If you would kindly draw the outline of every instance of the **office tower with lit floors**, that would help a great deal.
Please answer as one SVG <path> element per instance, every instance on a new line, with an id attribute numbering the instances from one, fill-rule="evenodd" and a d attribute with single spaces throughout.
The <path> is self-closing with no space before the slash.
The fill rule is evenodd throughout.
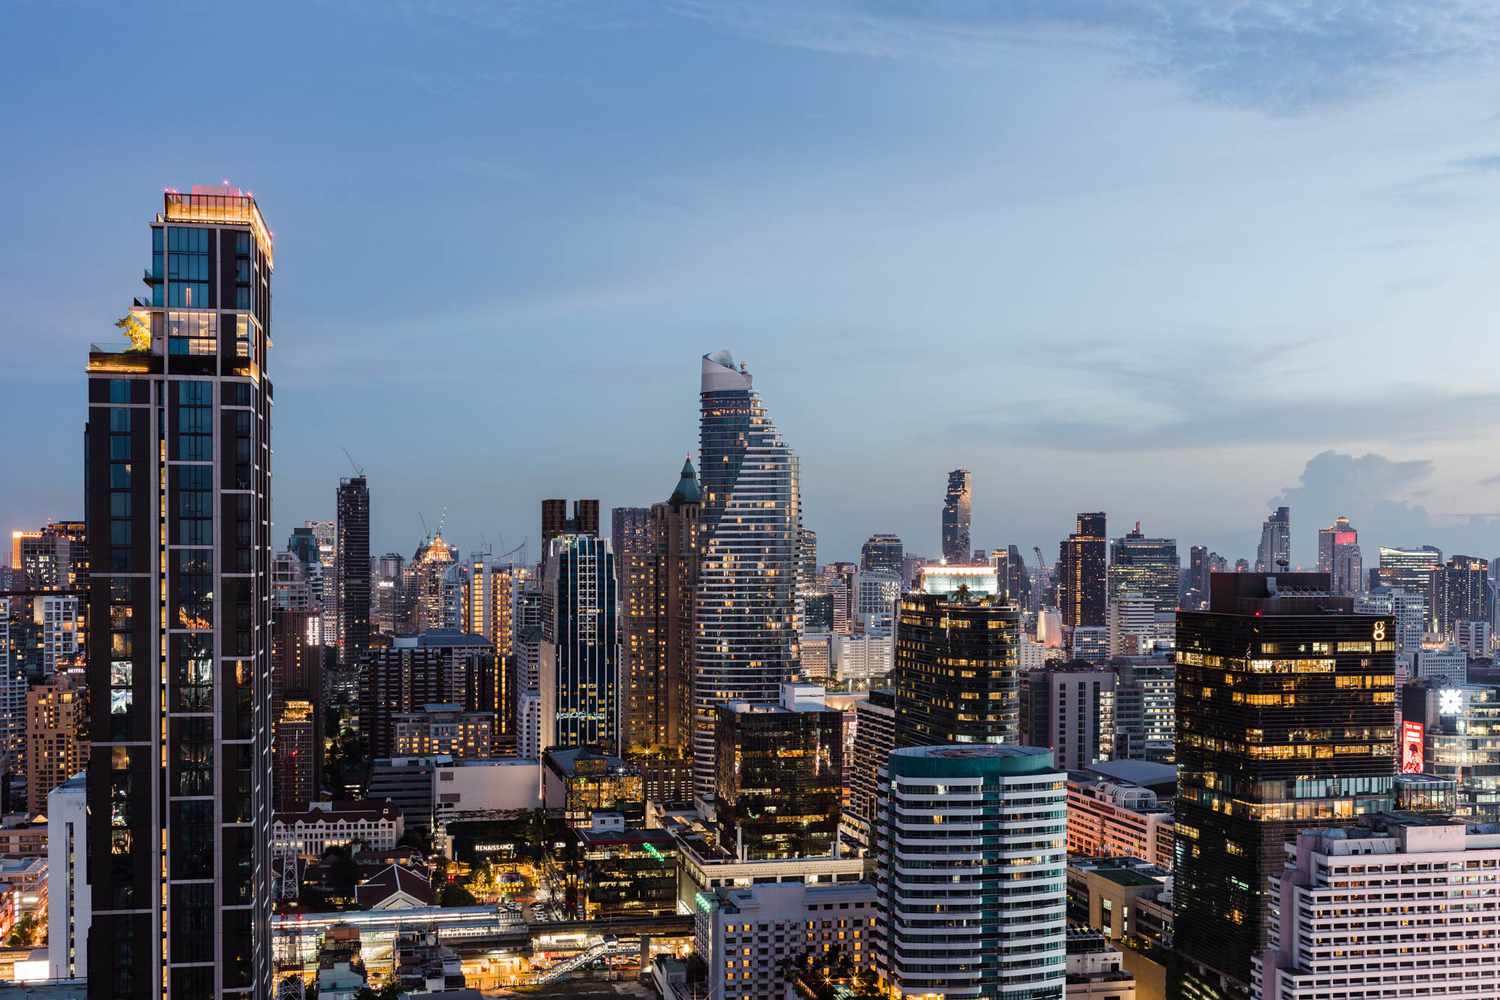
<path id="1" fill-rule="evenodd" d="M 949 472 L 941 520 L 941 536 L 943 559 L 953 563 L 965 563 L 972 557 L 970 548 L 972 503 L 972 475 L 967 469 L 957 469 Z"/>
<path id="2" fill-rule="evenodd" d="M 701 799 L 712 799 L 715 777 L 717 705 L 729 700 L 772 705 L 778 700 L 781 684 L 791 679 L 797 667 L 800 618 L 797 590 L 801 513 L 798 459 L 782 438 L 754 388 L 750 373 L 725 351 L 702 357 L 699 483 L 704 497 L 700 517 L 701 544 L 695 610 L 696 616 L 693 737 L 695 790 Z"/>
<path id="3" fill-rule="evenodd" d="M 1290 507 L 1281 506 L 1268 516 L 1263 524 L 1254 569 L 1261 573 L 1273 573 L 1291 569 L 1291 536 Z"/>
<path id="4" fill-rule="evenodd" d="M 1283 848 L 1303 828 L 1334 825 L 1394 806 L 1395 622 L 1390 616 L 1355 614 L 1352 598 L 1331 594 L 1326 573 L 1214 574 L 1209 609 L 1178 613 L 1176 850 L 1174 900 L 1176 932 L 1168 995 L 1195 999 L 1249 996 L 1252 957 L 1268 944 L 1268 927 L 1285 858 Z"/>
<path id="5" fill-rule="evenodd" d="M 363 660 L 369 646 L 371 610 L 370 515 L 370 499 L 366 476 L 361 475 L 340 481 L 337 493 L 337 546 L 335 560 L 335 575 L 337 591 L 337 641 L 339 665 L 346 670 L 356 669 Z"/>
<path id="6" fill-rule="evenodd" d="M 1350 596 L 1356 595 L 1366 589 L 1361 555 L 1358 540 L 1358 533 L 1347 516 L 1339 516 L 1331 526 L 1318 530 L 1318 572 L 1329 573 L 1331 590 L 1335 593 Z"/>
<path id="7" fill-rule="evenodd" d="M 270 383 L 268 379 L 272 239 L 253 197 L 226 186 L 167 192 L 150 226 L 152 255 L 144 277 L 149 290 L 119 323 L 126 343 L 89 353 L 85 485 L 90 561 L 88 679 L 92 744 L 87 777 L 89 879 L 94 914 L 88 940 L 89 997 L 114 1000 L 270 997 L 270 650 L 271 634 Z"/>
<path id="8" fill-rule="evenodd" d="M 902 576 L 904 558 L 904 548 L 901 539 L 893 534 L 874 534 L 862 545 L 860 567 L 863 571 L 880 571 L 890 573 L 898 579 Z"/>
<path id="9" fill-rule="evenodd" d="M 1078 514 L 1074 532 L 1061 542 L 1058 564 L 1058 598 L 1064 628 L 1104 628 L 1107 624 L 1107 557 L 1106 516 L 1103 512 Z M 1175 557 L 1175 542 L 1172 550 Z"/>
<path id="10" fill-rule="evenodd" d="M 549 538 L 542 570 L 542 630 L 539 660 L 540 729 L 541 749 L 591 747 L 616 756 L 620 752 L 620 677 L 616 564 L 610 542 L 593 534 L 564 534 Z"/>

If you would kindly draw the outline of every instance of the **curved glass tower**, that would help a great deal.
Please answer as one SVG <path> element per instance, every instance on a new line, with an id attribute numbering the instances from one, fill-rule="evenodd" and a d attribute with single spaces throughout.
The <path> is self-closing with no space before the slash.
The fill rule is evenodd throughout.
<path id="1" fill-rule="evenodd" d="M 702 542 L 696 602 L 693 750 L 695 790 L 700 799 L 713 798 L 716 706 L 730 699 L 771 704 L 778 702 L 780 684 L 792 678 L 798 659 L 797 553 L 801 518 L 798 461 L 766 413 L 743 365 L 737 366 L 728 352 L 719 352 L 702 358 L 700 446 L 700 477 L 703 500 L 700 527 Z"/>

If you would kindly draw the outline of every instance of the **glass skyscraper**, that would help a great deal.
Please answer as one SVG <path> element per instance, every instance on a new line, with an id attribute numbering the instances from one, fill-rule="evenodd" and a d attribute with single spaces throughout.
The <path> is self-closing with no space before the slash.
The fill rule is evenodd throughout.
<path id="1" fill-rule="evenodd" d="M 616 560 L 609 541 L 592 534 L 560 534 L 548 540 L 542 575 L 542 624 L 539 685 L 541 749 L 592 747 L 613 755 L 620 752 L 620 694 L 623 680 L 620 673 Z"/>
<path id="2" fill-rule="evenodd" d="M 167 193 L 150 226 L 153 256 L 144 276 L 148 291 L 119 322 L 127 343 L 89 353 L 85 505 L 92 567 L 88 669 L 92 741 L 87 775 L 89 879 L 93 909 L 89 938 L 90 998 L 268 998 L 271 986 L 269 859 L 271 788 L 270 384 L 267 378 L 272 240 L 254 198 L 228 186 Z"/>
<path id="3" fill-rule="evenodd" d="M 737 366 L 728 352 L 720 352 L 702 357 L 699 475 L 703 497 L 700 525 L 701 550 L 696 607 L 693 747 L 695 792 L 705 800 L 712 798 L 715 779 L 716 706 L 731 699 L 766 704 L 777 702 L 781 683 L 790 680 L 798 662 L 797 568 L 801 515 L 798 461 L 767 414 L 744 366 Z"/>

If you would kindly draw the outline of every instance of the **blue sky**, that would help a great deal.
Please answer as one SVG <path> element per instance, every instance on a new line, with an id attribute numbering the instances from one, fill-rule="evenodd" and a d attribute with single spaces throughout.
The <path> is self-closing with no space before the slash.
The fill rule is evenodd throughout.
<path id="1" fill-rule="evenodd" d="M 358 2 L 192 4 L 12 2 L 0 8 L 0 192 L 9 220 L 0 259 L 0 411 L 9 435 L 0 477 L 0 528 L 80 513 L 84 353 L 136 293 L 161 188 L 228 179 L 255 192 L 277 235 L 275 509 L 278 535 L 309 517 L 330 516 L 347 446 L 371 477 L 376 548 L 409 552 L 446 506 L 449 538 L 464 548 L 534 539 L 541 496 L 599 496 L 606 506 L 647 504 L 670 493 L 684 452 L 696 451 L 697 355 L 726 346 L 748 361 L 767 405 L 802 460 L 807 517 L 829 558 L 851 557 L 870 532 L 897 531 L 914 551 L 935 552 L 945 471 L 961 464 L 975 471 L 974 544 L 1054 545 L 1080 509 L 1237 555 L 1251 555 L 1268 504 L 1292 500 L 1297 558 L 1312 559 L 1315 527 L 1349 513 L 1368 544 L 1428 542 L 1490 556 L 1500 550 L 1495 245 L 1500 212 L 1500 14 L 1489 3 L 955 2 Z"/>

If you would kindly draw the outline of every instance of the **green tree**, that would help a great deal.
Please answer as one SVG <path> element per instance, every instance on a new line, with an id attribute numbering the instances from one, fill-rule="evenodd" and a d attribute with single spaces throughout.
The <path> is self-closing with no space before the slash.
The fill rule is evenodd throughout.
<path id="1" fill-rule="evenodd" d="M 11 930 L 4 943 L 6 947 L 17 948 L 23 948 L 30 947 L 35 937 L 38 926 L 38 922 L 35 915 L 28 913 L 14 923 Z"/>
<path id="2" fill-rule="evenodd" d="M 477 905 L 477 901 L 472 893 L 466 888 L 455 883 L 449 883 L 443 888 L 439 902 L 441 907 L 461 907 Z"/>

